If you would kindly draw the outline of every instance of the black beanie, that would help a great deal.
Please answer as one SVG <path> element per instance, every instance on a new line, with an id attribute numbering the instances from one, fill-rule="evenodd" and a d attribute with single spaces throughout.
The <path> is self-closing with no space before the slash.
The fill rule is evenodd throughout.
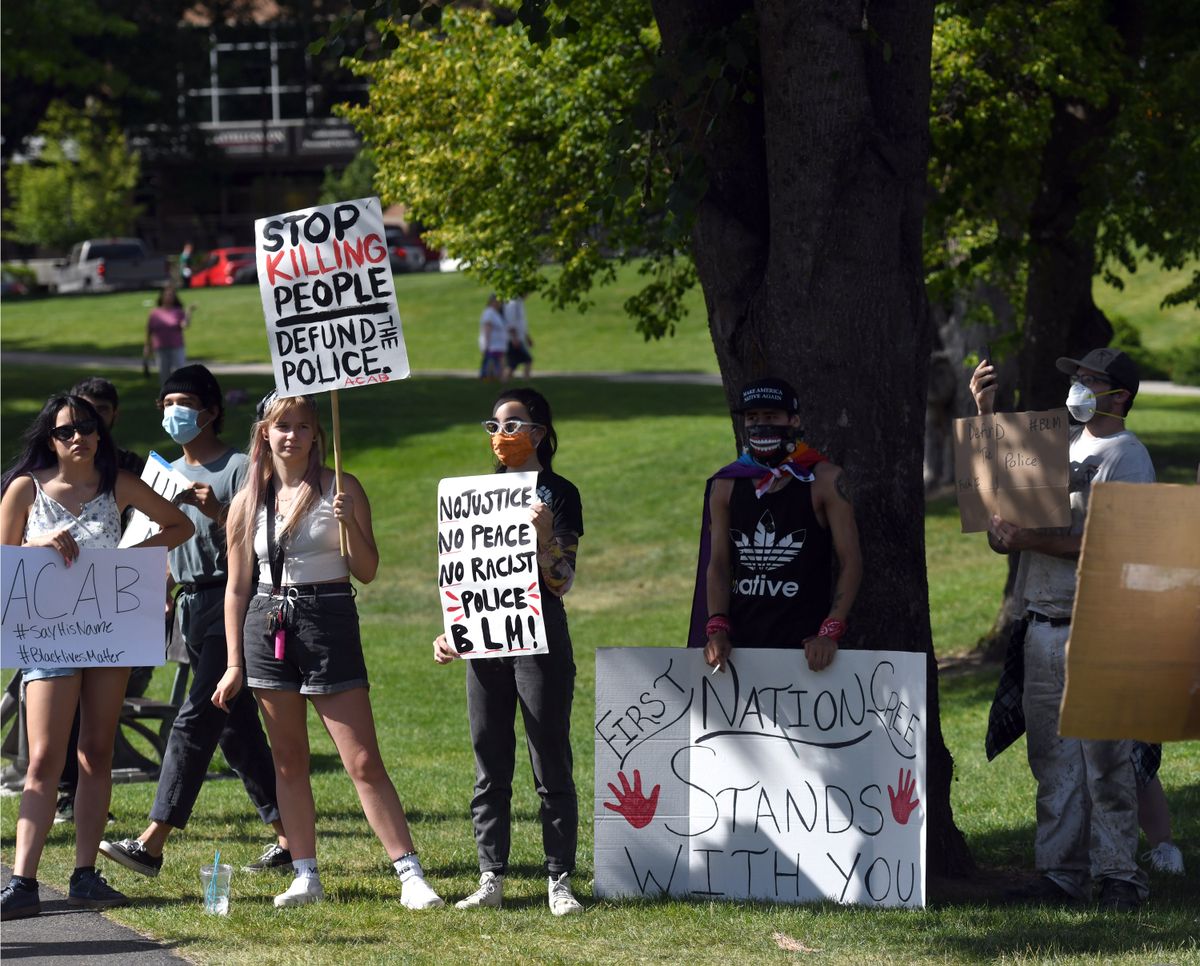
<path id="1" fill-rule="evenodd" d="M 219 385 L 215 377 L 204 365 L 192 364 L 177 369 L 169 375 L 159 391 L 158 402 L 162 402 L 166 395 L 173 393 L 183 393 L 197 396 L 201 401 L 203 407 L 207 409 L 215 405 L 223 411 L 223 399 Z"/>

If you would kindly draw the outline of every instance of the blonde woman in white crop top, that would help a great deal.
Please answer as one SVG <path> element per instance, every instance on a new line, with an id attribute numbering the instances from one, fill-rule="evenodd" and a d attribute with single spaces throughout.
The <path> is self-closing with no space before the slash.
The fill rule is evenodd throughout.
<path id="1" fill-rule="evenodd" d="M 358 479 L 343 473 L 341 493 L 335 493 L 334 472 L 324 466 L 324 438 L 313 397 L 278 398 L 273 392 L 260 403 L 249 446 L 250 467 L 246 483 L 231 505 L 227 526 L 229 575 L 224 606 L 229 665 L 211 700 L 223 710 L 243 686 L 251 687 L 261 707 L 275 761 L 279 809 L 296 871 L 292 884 L 273 901 L 279 909 L 324 899 L 316 861 L 316 816 L 309 771 L 307 704 L 310 700 L 330 734 L 353 781 L 369 825 L 381 841 L 401 880 L 401 904 L 415 910 L 444 904 L 424 878 L 400 800 L 384 766 L 377 741 L 350 577 L 369 584 L 377 572 L 379 557 L 372 530 L 370 503 Z M 339 524 L 346 530 L 347 556 L 339 552 Z"/>
<path id="2" fill-rule="evenodd" d="M 80 710 L 79 776 L 75 800 L 75 871 L 69 884 L 70 905 L 101 908 L 127 904 L 127 897 L 109 886 L 94 868 L 111 796 L 111 767 L 115 737 L 130 667 L 43 667 L 26 669 L 24 691 L 29 759 L 17 822 L 13 878 L 3 890 L 3 920 L 39 915 L 40 909 L 36 876 L 46 838 L 53 820 L 58 782 L 64 766 L 76 707 Z M 52 396 L 25 434 L 23 452 L 4 475 L 0 505 L 0 542 L 7 545 L 49 548 L 59 553 L 69 568 L 83 549 L 115 549 L 120 536 L 121 513 L 128 505 L 143 511 L 162 528 L 159 533 L 140 545 L 174 548 L 192 536 L 194 526 L 180 510 L 154 492 L 134 474 L 117 468 L 115 447 L 106 426 L 90 403 L 77 395 Z"/>

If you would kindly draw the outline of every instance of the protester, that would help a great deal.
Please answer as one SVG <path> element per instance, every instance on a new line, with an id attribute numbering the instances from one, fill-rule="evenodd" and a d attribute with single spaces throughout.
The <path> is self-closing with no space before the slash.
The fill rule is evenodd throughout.
<path id="1" fill-rule="evenodd" d="M 161 385 L 171 373 L 185 365 L 186 357 L 183 331 L 189 326 L 195 306 L 182 307 L 173 284 L 167 284 L 159 295 L 157 306 L 148 315 L 145 343 L 143 349 L 143 363 L 147 365 L 152 353 L 156 359 Z"/>
<path id="2" fill-rule="evenodd" d="M 181 287 L 185 288 L 189 287 L 194 270 L 192 264 L 194 253 L 193 244 L 189 241 L 184 244 L 178 259 L 180 282 Z"/>
<path id="3" fill-rule="evenodd" d="M 503 313 L 508 342 L 506 354 L 507 378 L 511 380 L 515 375 L 518 367 L 523 367 L 523 378 L 529 380 L 531 373 L 533 339 L 529 333 L 523 295 L 504 302 Z"/>
<path id="4" fill-rule="evenodd" d="M 111 765 L 116 729 L 130 671 L 129 667 L 40 667 L 24 671 L 29 760 L 17 823 L 13 876 L 2 892 L 2 920 L 37 916 L 41 910 L 36 872 L 54 814 L 57 784 L 61 774 L 75 709 L 80 707 L 81 723 L 78 751 L 79 778 L 74 813 L 76 830 L 75 869 L 70 879 L 68 904 L 100 909 L 127 903 L 126 897 L 109 886 L 93 865 L 111 797 Z M 162 530 L 138 546 L 176 547 L 192 535 L 192 525 L 183 514 L 128 471 L 118 469 L 112 436 L 94 408 L 79 395 L 51 396 L 23 438 L 23 451 L 0 482 L 0 542 L 6 545 L 43 546 L 59 552 L 69 568 L 83 549 L 114 549 L 119 541 L 121 509 L 131 505 L 153 519 Z"/>
<path id="5" fill-rule="evenodd" d="M 537 533 L 540 596 L 549 652 L 537 655 L 478 659 L 467 662 L 467 708 L 477 776 L 471 810 L 481 873 L 478 891 L 455 904 L 460 909 L 501 906 L 510 850 L 512 781 L 515 764 L 515 712 L 520 704 L 535 787 L 541 799 L 540 815 L 551 912 L 557 916 L 583 911 L 569 884 L 576 860 L 578 813 L 570 738 L 570 721 L 576 667 L 562 598 L 573 585 L 578 542 L 583 533 L 582 507 L 576 486 L 551 470 L 558 444 L 549 403 L 538 391 L 522 388 L 502 392 L 493 407 L 492 419 L 483 421 L 501 472 L 538 472 L 537 497 L 530 516 Z M 443 635 L 434 640 L 434 660 L 448 665 L 459 654 Z"/>
<path id="6" fill-rule="evenodd" d="M 506 326 L 501 311 L 501 303 L 496 294 L 491 293 L 480 318 L 479 346 L 482 354 L 480 378 L 486 381 L 502 381 L 505 375 L 504 362 L 504 355 L 508 342 Z"/>
<path id="7" fill-rule="evenodd" d="M 1102 481 L 1154 482 L 1154 469 L 1145 447 L 1124 425 L 1141 383 L 1134 362 L 1121 351 L 1101 347 L 1078 359 L 1058 358 L 1056 368 L 1072 377 L 1065 405 L 1082 426 L 1074 428 L 1069 447 L 1071 526 L 1063 528 L 1025 529 L 994 515 L 988 530 L 989 545 L 1000 554 L 1021 553 L 1016 584 L 1022 587 L 1028 625 L 1025 637 L 1023 706 L 1030 766 L 1038 786 L 1035 860 L 1042 877 L 1019 896 L 1036 901 L 1063 903 L 1090 899 L 1093 879 L 1098 880 L 1100 907 L 1123 911 L 1135 910 L 1148 895 L 1146 877 L 1136 864 L 1138 837 L 1137 783 L 1131 758 L 1134 743 L 1059 737 L 1059 710 L 1065 683 L 1065 654 L 1076 587 L 1076 569 L 1091 486 Z M 993 412 L 998 380 L 990 360 L 982 360 L 975 370 L 969 385 L 981 415 Z"/>
<path id="8" fill-rule="evenodd" d="M 306 723 L 307 699 L 311 701 L 336 746 L 355 787 L 370 826 L 385 847 L 402 884 L 401 903 L 408 908 L 425 909 L 444 904 L 424 878 L 402 805 L 384 766 L 378 746 L 350 576 L 366 584 L 375 578 L 379 562 L 367 496 L 357 478 L 344 473 L 341 493 L 334 493 L 334 472 L 324 467 L 325 443 L 313 396 L 282 398 L 272 392 L 260 402 L 251 434 L 249 476 L 230 508 L 228 524 L 228 582 L 225 597 L 227 667 L 213 695 L 212 703 L 228 711 L 245 680 L 262 708 L 274 756 L 279 806 L 296 876 L 287 890 L 274 898 L 276 907 L 297 906 L 325 898 L 316 863 L 316 816 L 310 777 L 310 757 Z M 339 554 L 339 524 L 345 531 L 347 556 Z"/>
<path id="9" fill-rule="evenodd" d="M 804 648 L 809 669 L 820 672 L 833 662 L 861 581 L 862 561 L 848 480 L 840 468 L 799 440 L 799 401 L 792 387 L 782 379 L 766 378 L 744 385 L 736 413 L 741 416 L 745 448 L 741 458 L 719 470 L 708 482 L 689 646 L 704 646 L 706 663 L 724 672 L 734 646 Z M 833 555 L 838 563 L 837 580 L 833 581 Z"/>
<path id="10" fill-rule="evenodd" d="M 190 365 L 173 372 L 159 392 L 163 428 L 183 449 L 183 455 L 172 463 L 172 468 L 192 482 L 175 500 L 195 525 L 195 536 L 169 554 L 170 572 L 180 588 L 173 601 L 168 591 L 168 609 L 177 607 L 192 677 L 191 688 L 172 724 L 148 825 L 138 838 L 100 842 L 100 853 L 134 871 L 153 878 L 162 868 L 164 846 L 174 830 L 186 827 L 218 744 L 263 821 L 274 826 L 279 842 L 270 844 L 257 861 L 242 867 L 249 872 L 290 867 L 291 862 L 277 804 L 274 766 L 252 694 L 243 690 L 231 701 L 228 715 L 209 700 L 226 669 L 224 602 L 226 584 L 225 519 L 231 500 L 245 482 L 249 460 L 219 438 L 225 416 L 221 390 L 216 378 L 203 365 Z"/>

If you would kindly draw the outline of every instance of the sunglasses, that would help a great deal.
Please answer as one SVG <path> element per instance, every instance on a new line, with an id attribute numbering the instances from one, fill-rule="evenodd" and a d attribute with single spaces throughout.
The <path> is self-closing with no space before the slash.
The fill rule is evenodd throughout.
<path id="1" fill-rule="evenodd" d="M 84 419 L 76 423 L 56 426 L 50 430 L 50 436 L 57 440 L 65 443 L 70 441 L 76 433 L 85 437 L 91 435 L 97 431 L 97 421 L 90 419 Z"/>
<path id="2" fill-rule="evenodd" d="M 501 422 L 496 420 L 484 420 L 481 424 L 487 433 L 493 436 L 499 433 L 507 435 L 514 435 L 522 431 L 528 432 L 535 428 L 542 428 L 542 424 L 516 419 L 509 419 Z"/>

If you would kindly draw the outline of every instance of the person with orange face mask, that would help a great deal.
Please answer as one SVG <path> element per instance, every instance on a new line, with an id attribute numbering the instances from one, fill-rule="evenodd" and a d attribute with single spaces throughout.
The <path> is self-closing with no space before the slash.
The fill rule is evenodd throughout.
<path id="1" fill-rule="evenodd" d="M 471 809 L 481 874 L 478 891 L 456 903 L 458 909 L 500 908 L 511 841 L 511 801 L 515 756 L 515 713 L 520 705 L 535 785 L 539 795 L 550 909 L 555 916 L 581 912 L 582 907 L 571 890 L 570 877 L 575 867 L 578 813 L 570 738 L 570 721 L 576 667 L 562 598 L 573 586 L 578 542 L 583 532 L 581 499 L 575 485 L 550 469 L 558 445 L 549 402 L 536 390 L 519 388 L 502 392 L 494 404 L 492 418 L 482 421 L 501 472 L 538 472 L 537 499 L 530 512 L 537 535 L 537 564 L 549 653 L 468 661 L 466 671 L 468 713 L 477 777 Z M 434 660 L 447 665 L 460 656 L 452 644 L 441 634 L 434 642 Z"/>

